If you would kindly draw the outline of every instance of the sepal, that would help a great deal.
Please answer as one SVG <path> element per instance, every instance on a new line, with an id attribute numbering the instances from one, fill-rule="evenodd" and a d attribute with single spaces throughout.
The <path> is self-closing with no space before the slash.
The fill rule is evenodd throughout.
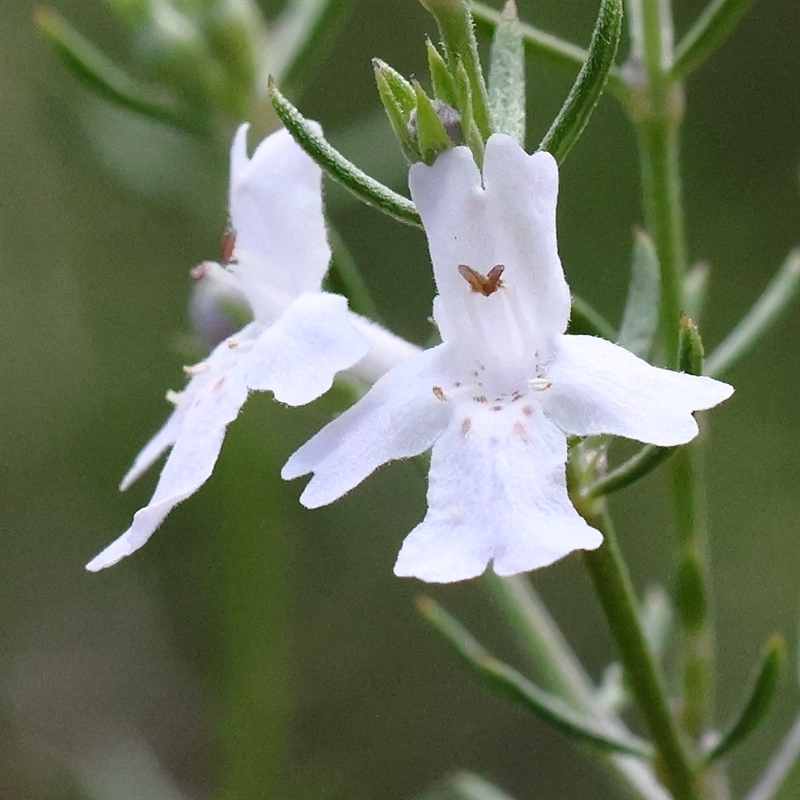
<path id="1" fill-rule="evenodd" d="M 488 93 L 481 68 L 470 7 L 468 0 L 420 0 L 421 4 L 435 17 L 440 32 L 446 60 L 451 73 L 461 64 L 464 69 L 470 89 L 472 114 L 483 143 L 492 134 L 493 128 L 489 107 Z M 459 107 L 460 112 L 464 117 L 464 109 Z"/>
<path id="2" fill-rule="evenodd" d="M 697 327 L 694 323 L 686 314 L 682 313 L 679 320 L 679 370 L 692 375 L 703 375 L 704 349 L 701 336 Z"/>
<path id="3" fill-rule="evenodd" d="M 418 82 L 413 82 L 417 103 L 409 123 L 410 132 L 415 138 L 422 161 L 429 165 L 433 163 L 438 155 L 461 143 L 461 129 L 460 118 L 455 109 L 440 101 L 430 99 Z"/>
<path id="4" fill-rule="evenodd" d="M 458 95 L 454 79 L 449 70 L 444 58 L 430 39 L 426 39 L 426 48 L 429 70 L 434 96 L 444 102 L 454 107 L 458 106 Z"/>
<path id="5" fill-rule="evenodd" d="M 414 86 L 399 73 L 381 59 L 373 58 L 372 64 L 379 96 L 383 105 L 393 131 L 399 142 L 405 157 L 412 162 L 421 160 L 421 154 L 415 137 L 409 123 L 416 110 L 417 96 Z"/>

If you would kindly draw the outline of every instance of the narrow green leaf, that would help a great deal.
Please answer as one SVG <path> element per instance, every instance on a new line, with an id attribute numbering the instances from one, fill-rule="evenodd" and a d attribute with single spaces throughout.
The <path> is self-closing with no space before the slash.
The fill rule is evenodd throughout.
<path id="1" fill-rule="evenodd" d="M 569 326 L 569 333 L 596 335 L 613 342 L 617 337 L 617 331 L 597 310 L 586 301 L 573 293 L 571 315 Z"/>
<path id="2" fill-rule="evenodd" d="M 633 456 L 581 491 L 580 495 L 588 500 L 596 499 L 623 489 L 631 485 L 659 467 L 663 463 L 676 451 L 677 447 L 659 447 L 652 445 L 645 445 Z"/>
<path id="3" fill-rule="evenodd" d="M 175 105 L 172 99 L 161 93 L 157 93 L 129 76 L 70 25 L 66 20 L 53 10 L 47 7 L 36 10 L 35 22 L 40 31 L 45 35 L 71 72 L 91 89 L 107 99 L 147 117 L 193 134 L 206 133 L 205 127 Z"/>
<path id="4" fill-rule="evenodd" d="M 753 349 L 760 339 L 768 332 L 787 309 L 795 300 L 800 292 L 800 248 L 791 251 L 762 294 L 743 318 L 710 355 L 706 364 L 706 374 L 716 377 L 723 375 Z"/>
<path id="5" fill-rule="evenodd" d="M 642 230 L 635 230 L 631 274 L 626 302 L 617 343 L 636 355 L 646 359 L 650 352 L 658 325 L 660 302 L 660 272 L 655 247 L 646 233 Z"/>
<path id="6" fill-rule="evenodd" d="M 531 711 L 568 736 L 600 748 L 648 759 L 653 755 L 652 749 L 647 742 L 631 735 L 609 730 L 601 724 L 575 710 L 559 698 L 539 688 L 510 666 L 491 656 L 461 623 L 430 598 L 422 597 L 417 602 L 418 609 L 423 616 L 443 637 L 463 661 L 494 690 Z"/>
<path id="7" fill-rule="evenodd" d="M 525 139 L 525 57 L 515 0 L 508 0 L 501 15 L 492 43 L 489 76 L 489 96 L 490 110 L 496 131 L 510 134 L 523 148 Z"/>
<path id="8" fill-rule="evenodd" d="M 724 40 L 734 29 L 754 0 L 712 0 L 704 10 L 676 48 L 672 67 L 670 73 L 673 80 L 680 81 L 696 70 L 705 60 Z"/>
<path id="9" fill-rule="evenodd" d="M 795 800 L 800 786 L 800 714 L 795 719 L 793 724 L 782 741 L 760 776 L 756 784 L 745 796 L 743 800 Z"/>
<path id="10" fill-rule="evenodd" d="M 277 114 L 287 129 L 307 154 L 331 177 L 340 183 L 362 201 L 406 224 L 422 227 L 422 222 L 412 202 L 367 175 L 350 162 L 324 139 L 276 87 L 274 80 L 270 79 L 268 90 L 270 99 Z"/>
<path id="11" fill-rule="evenodd" d="M 588 58 L 588 52 L 582 48 L 521 21 L 519 25 L 524 45 L 528 53 L 538 56 L 556 66 L 567 69 L 580 69 Z M 473 16 L 477 26 L 491 33 L 500 21 L 501 12 L 481 2 L 473 2 L 471 6 Z M 628 91 L 618 68 L 613 65 L 608 74 L 608 90 L 622 100 L 627 95 Z"/>
<path id="12" fill-rule="evenodd" d="M 426 37 L 426 49 L 429 69 L 434 95 L 438 99 L 456 108 L 458 104 L 458 96 L 454 79 L 449 70 L 445 60 L 431 40 Z"/>
<path id="13" fill-rule="evenodd" d="M 551 152 L 559 163 L 563 161 L 585 127 L 603 91 L 615 58 L 621 34 L 623 11 L 623 0 L 602 0 L 586 59 L 562 108 L 538 148 Z"/>
<path id="14" fill-rule="evenodd" d="M 489 109 L 488 94 L 480 64 L 469 0 L 420 0 L 421 4 L 433 15 L 439 28 L 448 66 L 452 72 L 461 62 L 468 78 L 471 92 L 473 118 L 484 142 L 494 130 Z M 464 117 L 463 110 L 459 109 Z"/>
<path id="15" fill-rule="evenodd" d="M 289 93 L 296 97 L 305 86 L 310 75 L 329 53 L 343 24 L 354 6 L 353 0 L 289 0 L 278 18 L 272 21 L 267 49 L 271 73 Z"/>
<path id="16" fill-rule="evenodd" d="M 785 655 L 785 645 L 783 637 L 779 634 L 773 634 L 764 649 L 761 660 L 755 671 L 755 677 L 741 709 L 719 741 L 705 756 L 705 762 L 709 764 L 722 757 L 754 731 L 767 715 L 779 683 L 780 674 Z"/>

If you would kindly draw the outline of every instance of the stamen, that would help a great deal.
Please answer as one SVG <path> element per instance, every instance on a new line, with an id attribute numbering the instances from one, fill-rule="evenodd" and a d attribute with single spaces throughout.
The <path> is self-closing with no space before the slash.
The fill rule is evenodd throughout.
<path id="1" fill-rule="evenodd" d="M 501 276 L 504 270 L 504 265 L 498 264 L 491 268 L 486 276 L 471 267 L 462 263 L 458 267 L 458 272 L 467 282 L 472 292 L 478 293 L 488 297 L 504 285 L 501 279 Z"/>
<path id="2" fill-rule="evenodd" d="M 207 262 L 202 262 L 192 267 L 189 271 L 189 276 L 191 280 L 195 281 L 199 281 L 204 278 L 207 272 Z"/>
<path id="3" fill-rule="evenodd" d="M 544 378 L 533 378 L 528 380 L 528 384 L 532 390 L 537 391 L 544 391 L 552 386 L 552 382 Z"/>
<path id="4" fill-rule="evenodd" d="M 236 230 L 229 224 L 222 237 L 220 247 L 220 265 L 225 266 L 237 263 L 237 260 L 234 255 L 236 240 Z"/>
<path id="5" fill-rule="evenodd" d="M 185 365 L 183 368 L 184 373 L 188 376 L 192 377 L 196 375 L 200 374 L 208 370 L 208 363 L 204 361 L 193 365 Z"/>
<path id="6" fill-rule="evenodd" d="M 432 391 L 435 397 L 440 401 L 447 402 L 448 398 L 445 393 L 443 389 L 439 386 L 433 386 Z"/>
<path id="7" fill-rule="evenodd" d="M 461 431 L 462 435 L 466 436 L 471 428 L 471 418 L 465 418 L 462 422 L 461 427 Z"/>

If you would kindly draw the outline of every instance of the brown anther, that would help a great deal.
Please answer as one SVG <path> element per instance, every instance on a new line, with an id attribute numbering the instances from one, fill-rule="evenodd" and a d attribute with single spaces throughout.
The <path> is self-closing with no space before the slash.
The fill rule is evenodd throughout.
<path id="1" fill-rule="evenodd" d="M 479 396 L 472 397 L 474 401 L 480 403 L 486 403 L 488 402 L 487 397 L 483 395 L 479 395 Z"/>
<path id="2" fill-rule="evenodd" d="M 501 406 L 503 405 L 496 405 L 492 406 L 492 408 L 493 411 L 501 411 L 503 407 Z"/>
<path id="3" fill-rule="evenodd" d="M 460 430 L 461 430 L 462 435 L 466 436 L 469 431 L 470 431 L 471 427 L 471 418 L 465 418 L 462 422 Z"/>
<path id="4" fill-rule="evenodd" d="M 236 262 L 234 255 L 236 240 L 236 232 L 234 228 L 229 226 L 223 234 L 220 246 L 220 264 L 226 266 Z"/>
<path id="5" fill-rule="evenodd" d="M 526 416 L 530 416 L 533 414 L 533 410 L 531 406 L 527 405 L 522 408 L 522 413 L 526 415 Z"/>
<path id="6" fill-rule="evenodd" d="M 468 283 L 472 292 L 479 293 L 488 297 L 504 285 L 500 277 L 504 270 L 504 265 L 498 264 L 491 268 L 486 276 L 466 264 L 459 264 L 458 269 L 459 273 Z"/>
<path id="7" fill-rule="evenodd" d="M 228 348 L 230 349 L 234 349 L 238 347 L 239 346 L 239 342 L 233 339 L 228 339 L 226 343 Z"/>
<path id="8" fill-rule="evenodd" d="M 446 402 L 447 398 L 442 388 L 438 386 L 433 386 L 432 391 L 436 398 L 441 401 Z"/>
<path id="9" fill-rule="evenodd" d="M 198 281 L 204 278 L 207 273 L 207 269 L 206 262 L 201 262 L 189 270 L 189 275 L 190 279 L 194 281 Z"/>

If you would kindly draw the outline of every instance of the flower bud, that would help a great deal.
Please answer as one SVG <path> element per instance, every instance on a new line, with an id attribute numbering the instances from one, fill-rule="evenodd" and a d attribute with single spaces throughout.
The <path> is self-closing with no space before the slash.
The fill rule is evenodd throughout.
<path id="1" fill-rule="evenodd" d="M 191 324 L 200 339 L 211 348 L 243 327 L 251 318 L 252 314 L 246 298 L 226 270 L 214 262 L 202 262 L 190 270 L 193 286 L 189 301 L 188 313 Z"/>

